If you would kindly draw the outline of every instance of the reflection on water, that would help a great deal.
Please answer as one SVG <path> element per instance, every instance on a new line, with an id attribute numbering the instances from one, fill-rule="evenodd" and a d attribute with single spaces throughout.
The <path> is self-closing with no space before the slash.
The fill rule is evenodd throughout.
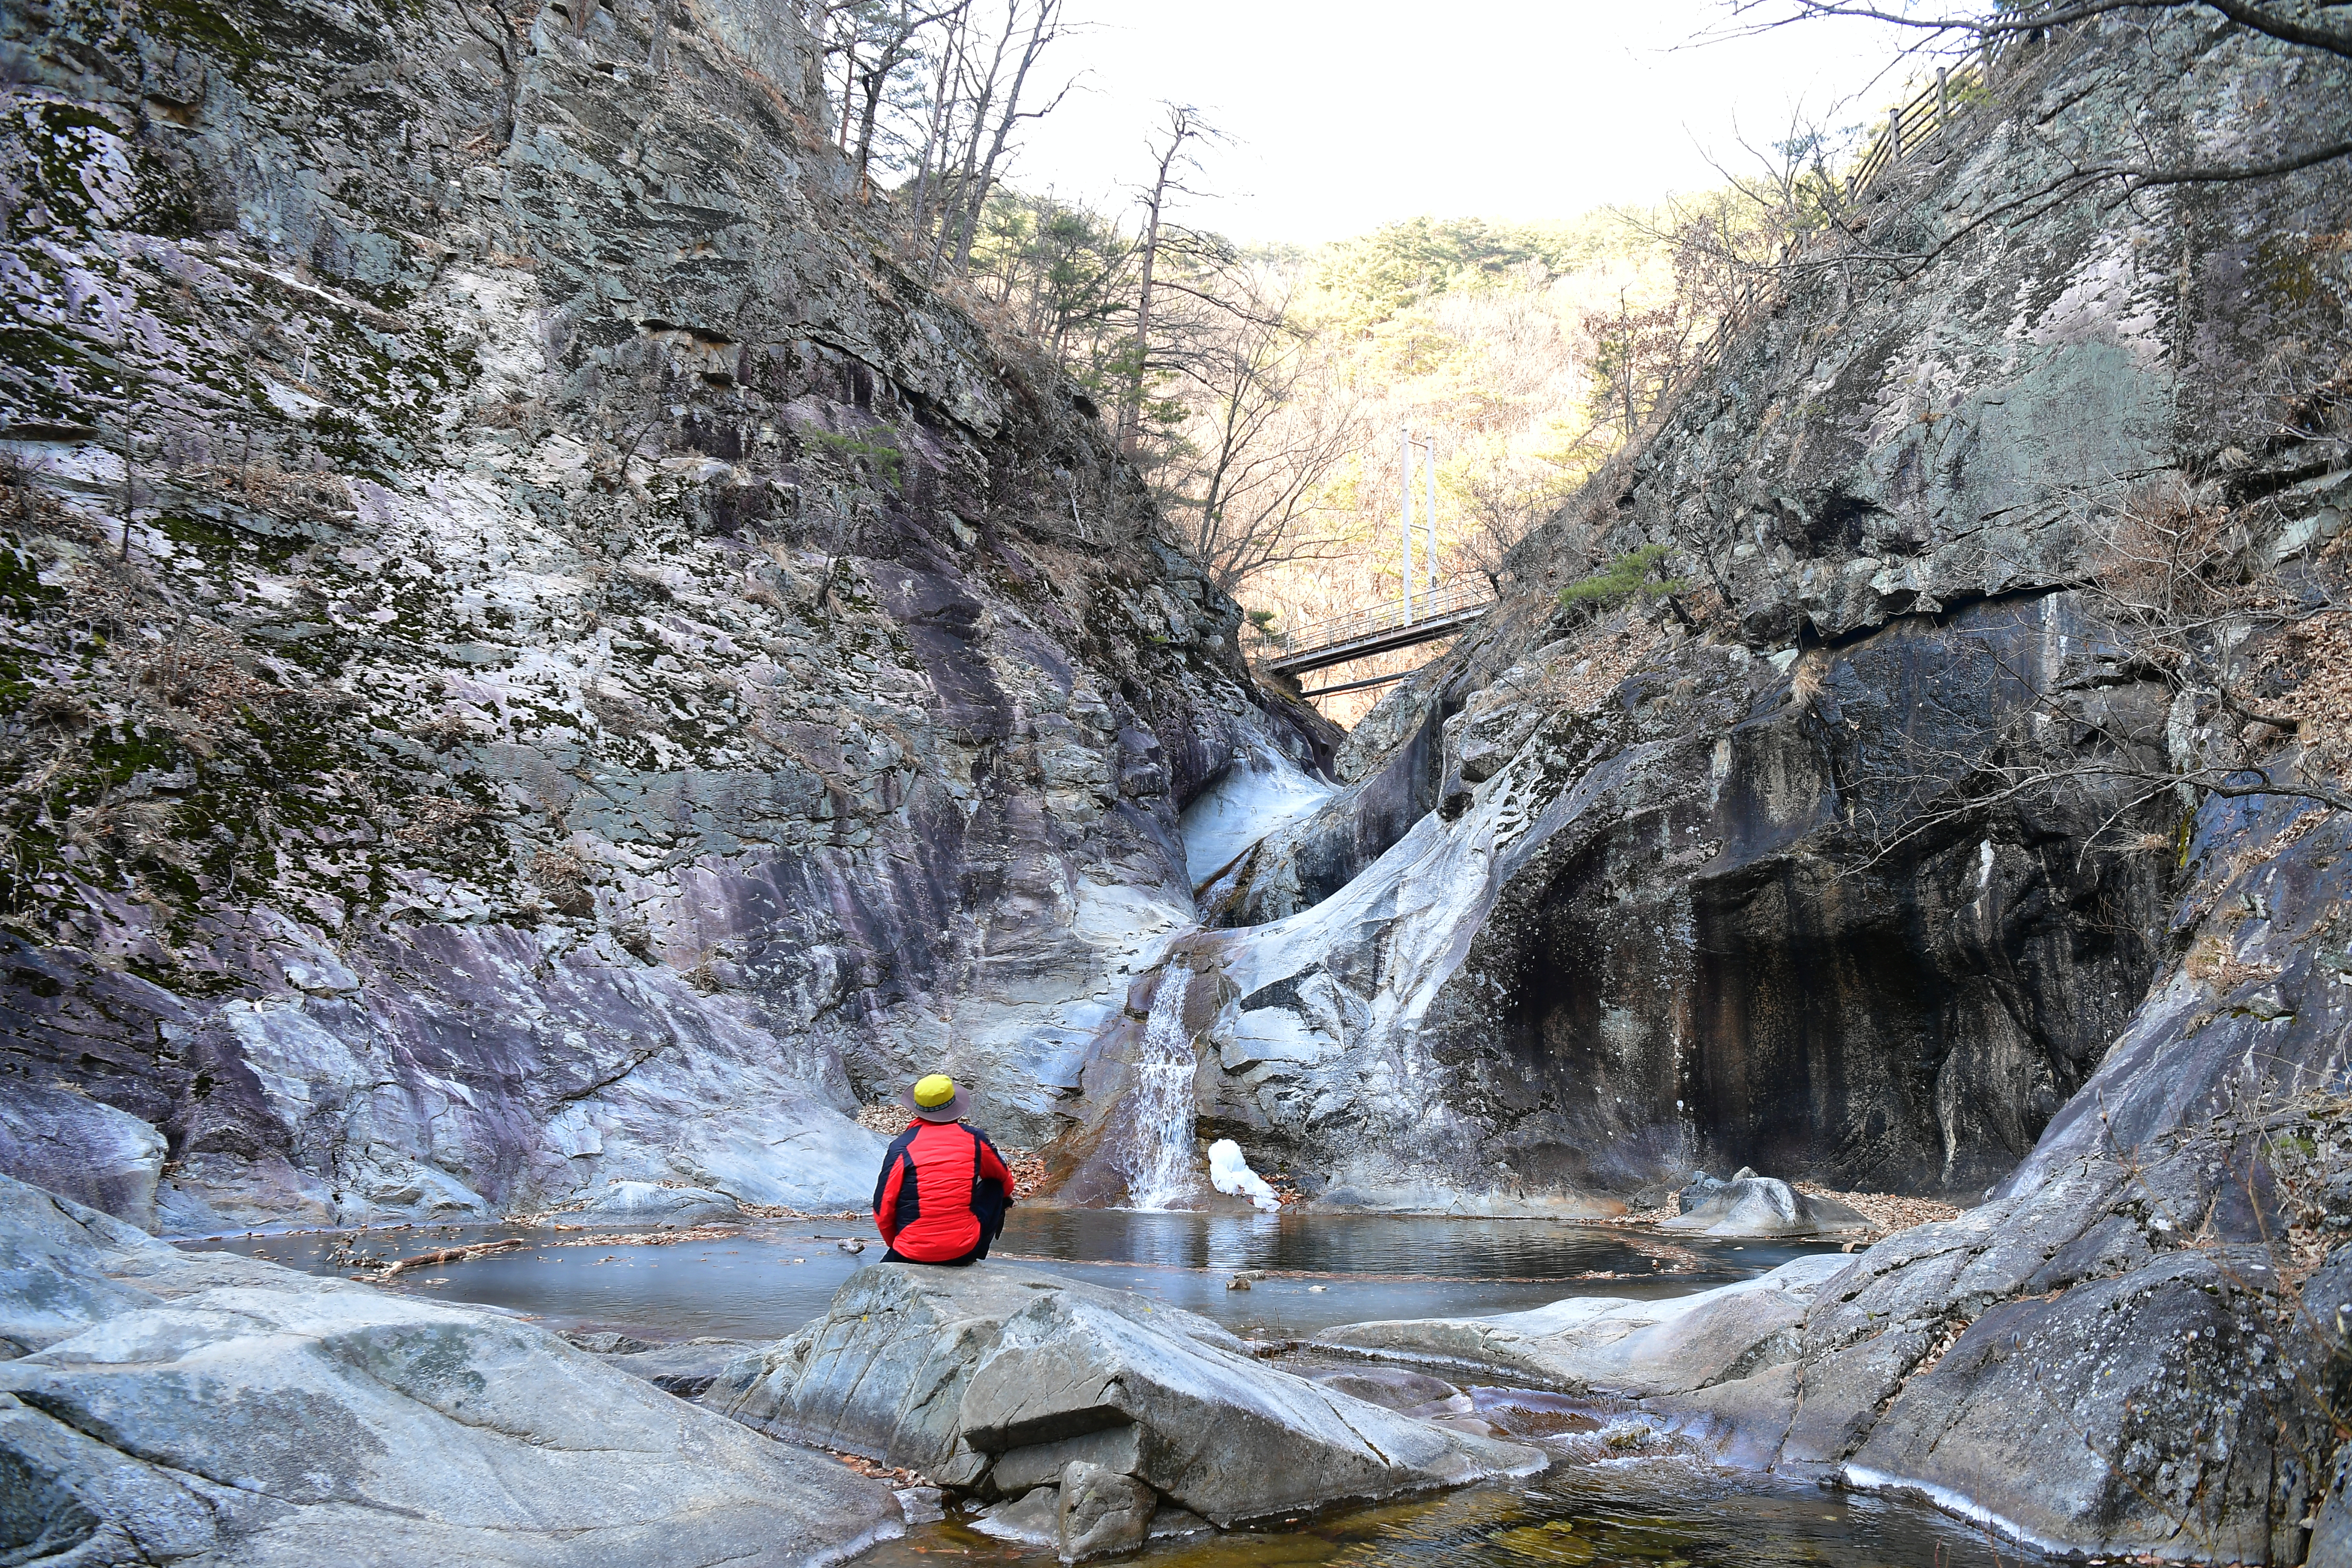
<path id="1" fill-rule="evenodd" d="M 1511 1488 L 1489 1487 L 1253 1530 L 1155 1543 L 1131 1561 L 1154 1568 L 1284 1568 L 1320 1564 L 1411 1564 L 1434 1568 L 1539 1568 L 1552 1564 L 1632 1568 L 1986 1568 L 2014 1560 L 1950 1521 L 1920 1507 L 1810 1488 L 1768 1485 L 1765 1479 L 1673 1458 L 1652 1457 L 1560 1466 L 1543 1478 Z M 858 1560 L 873 1568 L 911 1568 L 951 1554 L 975 1563 L 1051 1560 L 1050 1549 L 1024 1549 L 950 1522 L 918 1528 Z"/>
<path id="2" fill-rule="evenodd" d="M 1479 1315 L 1529 1310 L 1573 1295 L 1667 1296 L 1747 1278 L 1818 1248 L 1808 1244 L 1661 1238 L 1637 1229 L 1547 1221 L 1316 1214 L 1215 1215 L 1100 1210 L 1027 1209 L 1012 1215 L 998 1252 L 1098 1285 L 1133 1290 L 1215 1319 L 1236 1331 L 1264 1338 L 1297 1338 L 1341 1323 L 1382 1318 Z M 1234 1272 L 1265 1270 L 1247 1292 L 1225 1288 Z"/>
<path id="3" fill-rule="evenodd" d="M 821 1313 L 848 1274 L 881 1254 L 877 1241 L 858 1257 L 842 1253 L 833 1239 L 853 1234 L 846 1222 L 810 1225 L 782 1224 L 716 1240 L 565 1245 L 577 1236 L 548 1229 L 499 1226 L 371 1231 L 354 1238 L 364 1250 L 390 1260 L 461 1243 L 519 1236 L 538 1244 L 461 1263 L 403 1274 L 394 1287 L 434 1298 L 522 1312 L 554 1327 L 616 1328 L 662 1341 L 707 1336 L 762 1340 L 781 1337 Z M 192 1249 L 226 1249 L 258 1256 L 312 1273 L 344 1276 L 352 1270 L 328 1259 L 333 1239 L 322 1236 L 284 1235 L 187 1243 Z"/>
<path id="4" fill-rule="evenodd" d="M 1752 1275 L 1811 1250 L 1818 1245 L 1660 1237 L 1639 1229 L 1555 1221 L 1315 1213 L 1240 1214 L 1155 1213 L 1127 1210 L 1017 1208 L 1009 1217 L 1001 1251 L 1067 1260 L 1110 1260 L 1218 1270 L 1258 1270 L 1428 1281 L 1580 1281 L 1595 1275 L 1673 1278 L 1675 1291 Z"/>
<path id="5" fill-rule="evenodd" d="M 1261 1337 L 1297 1338 L 1339 1323 L 1378 1318 L 1483 1314 L 1531 1309 L 1572 1294 L 1668 1295 L 1752 1275 L 1809 1249 L 1796 1244 L 1666 1239 L 1634 1230 L 1545 1221 L 1338 1215 L 1218 1215 L 1014 1208 L 996 1255 L 1105 1288 L 1135 1291 Z M 402 1276 L 398 1286 L 445 1299 L 525 1312 L 556 1326 L 623 1327 L 652 1339 L 781 1337 L 822 1313 L 840 1283 L 882 1250 L 862 1224 L 837 1220 L 747 1222 L 733 1236 L 663 1244 L 634 1239 L 578 1247 L 579 1233 L 497 1226 L 372 1231 L 355 1239 L 361 1249 L 391 1260 L 464 1242 L 521 1236 L 533 1247 Z M 281 1235 L 189 1243 L 193 1248 L 235 1249 L 325 1275 L 350 1272 L 329 1259 L 330 1237 Z M 1248 1291 L 1228 1291 L 1227 1280 L 1240 1270 L 1266 1271 Z M 865 1238 L 862 1254 L 841 1252 L 839 1239 Z"/>

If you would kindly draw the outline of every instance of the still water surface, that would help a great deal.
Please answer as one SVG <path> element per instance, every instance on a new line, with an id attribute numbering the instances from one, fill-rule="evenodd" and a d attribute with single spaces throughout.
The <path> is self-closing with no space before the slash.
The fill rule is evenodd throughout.
<path id="1" fill-rule="evenodd" d="M 1016 1207 L 994 1254 L 1104 1288 L 1134 1290 L 1260 1336 L 1297 1337 L 1334 1324 L 1376 1318 L 1481 1314 L 1524 1310 L 1575 1294 L 1671 1295 L 1748 1277 L 1811 1249 L 1799 1244 L 1667 1239 L 1634 1229 L 1542 1221 L 1289 1214 L 1237 1216 Z M 516 1237 L 534 1243 L 511 1252 L 403 1275 L 399 1286 L 446 1299 L 525 1312 L 555 1327 L 630 1328 L 648 1338 L 778 1338 L 822 1313 L 843 1280 L 882 1251 L 868 1227 L 845 1220 L 751 1222 L 725 1239 L 657 1242 L 649 1232 L 597 1231 L 599 1245 L 578 1246 L 584 1233 L 496 1226 L 344 1233 L 362 1251 L 388 1260 L 470 1242 Z M 186 1243 L 258 1255 L 310 1272 L 349 1273 L 330 1256 L 338 1237 L 280 1234 Z M 1267 1270 L 1248 1291 L 1228 1291 L 1226 1282 L 1238 1270 Z M 866 1242 L 862 1254 L 842 1252 L 842 1239 Z"/>

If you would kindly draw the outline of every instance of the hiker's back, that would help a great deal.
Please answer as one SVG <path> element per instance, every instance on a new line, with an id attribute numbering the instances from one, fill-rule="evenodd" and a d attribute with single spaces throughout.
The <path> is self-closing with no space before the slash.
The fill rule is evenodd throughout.
<path id="1" fill-rule="evenodd" d="M 917 1119 L 890 1146 L 877 1180 L 874 1207 L 877 1226 L 890 1248 L 887 1260 L 928 1263 L 964 1263 L 984 1256 L 1001 1224 L 1012 1193 L 1011 1173 L 985 1134 L 962 1123 Z"/>

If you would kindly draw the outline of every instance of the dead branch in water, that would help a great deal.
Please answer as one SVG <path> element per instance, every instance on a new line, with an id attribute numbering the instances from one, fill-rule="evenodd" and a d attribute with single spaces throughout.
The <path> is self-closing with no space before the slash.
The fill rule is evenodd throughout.
<path id="1" fill-rule="evenodd" d="M 379 1274 L 373 1276 L 375 1282 L 387 1282 L 404 1271 L 425 1267 L 465 1261 L 528 1245 L 523 1239 L 511 1239 L 439 1249 L 392 1262 Z"/>

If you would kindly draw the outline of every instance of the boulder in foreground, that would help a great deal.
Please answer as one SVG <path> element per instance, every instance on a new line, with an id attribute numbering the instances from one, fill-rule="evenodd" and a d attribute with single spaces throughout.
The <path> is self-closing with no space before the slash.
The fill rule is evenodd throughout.
<path id="1" fill-rule="evenodd" d="M 7 1560 L 137 1564 L 198 1557 L 209 1568 L 288 1564 L 460 1563 L 554 1567 L 835 1563 L 903 1528 L 896 1499 L 824 1456 L 776 1444 L 676 1398 L 529 1324 L 220 1254 L 182 1254 L 106 1216 L 0 1176 L 0 1516 Z"/>
<path id="2" fill-rule="evenodd" d="M 752 1426 L 919 1469 L 939 1482 L 980 1498 L 1017 1498 L 1046 1487 L 1083 1489 L 1058 1502 L 1055 1516 L 1066 1555 L 1088 1555 L 1090 1542 L 1126 1541 L 1139 1511 L 1182 1509 L 1221 1525 L 1323 1505 L 1532 1473 L 1547 1463 L 1538 1450 L 1431 1425 L 1265 1365 L 1225 1330 L 1192 1314 L 1006 1264 L 984 1263 L 956 1270 L 877 1263 L 845 1281 L 823 1319 L 722 1374 L 705 1402 Z"/>
<path id="3" fill-rule="evenodd" d="M 2352 1101 L 2329 1095 L 2312 1109 L 2264 1110 L 2255 1144 L 2241 1125 L 2222 1122 L 2132 1161 L 2087 1157 L 1952 1218 L 1904 1230 L 1859 1254 L 1804 1258 L 1753 1281 L 1668 1302 L 1583 1297 L 1504 1317 L 1360 1323 L 1325 1330 L 1315 1343 L 1412 1364 L 1489 1370 L 1515 1381 L 1631 1396 L 1732 1461 L 1866 1490 L 1913 1495 L 2054 1557 L 2321 1564 L 2352 1563 L 2352 1448 L 2339 1424 L 2352 1399 L 2352 1347 L 2338 1324 L 2352 1320 L 2352 1195 L 2335 1144 Z"/>

